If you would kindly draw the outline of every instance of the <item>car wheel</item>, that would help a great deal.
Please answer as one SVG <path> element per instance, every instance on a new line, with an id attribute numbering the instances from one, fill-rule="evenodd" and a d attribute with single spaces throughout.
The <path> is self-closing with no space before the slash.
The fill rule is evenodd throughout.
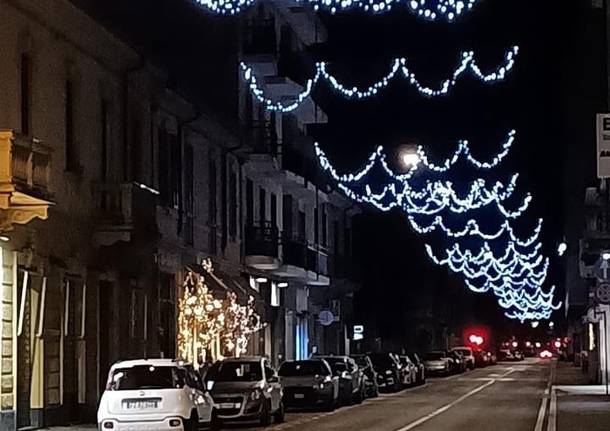
<path id="1" fill-rule="evenodd" d="M 271 409 L 268 401 L 264 401 L 261 410 L 259 418 L 259 424 L 261 427 L 265 427 L 270 425 L 272 421 L 272 418 Z"/>
<path id="2" fill-rule="evenodd" d="M 198 418 L 197 413 L 193 410 L 189 419 L 183 421 L 184 423 L 184 430 L 187 431 L 197 431 L 198 429 Z"/>
<path id="3" fill-rule="evenodd" d="M 285 419 L 285 411 L 284 407 L 283 402 L 280 401 L 279 407 L 275 413 L 273 414 L 273 418 L 276 423 L 283 423 Z"/>

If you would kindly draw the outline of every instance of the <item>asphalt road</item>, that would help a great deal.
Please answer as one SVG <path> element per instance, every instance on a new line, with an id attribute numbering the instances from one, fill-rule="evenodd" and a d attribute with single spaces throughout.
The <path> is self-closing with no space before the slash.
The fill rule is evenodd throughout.
<path id="1" fill-rule="evenodd" d="M 551 363 L 533 360 L 517 363 L 505 363 L 446 378 L 430 379 L 425 386 L 408 389 L 399 393 L 383 395 L 376 399 L 367 401 L 361 405 L 345 407 L 331 413 L 291 412 L 287 414 L 285 423 L 271 426 L 266 430 L 273 431 L 285 430 L 306 431 L 345 431 L 364 430 L 387 431 L 539 431 L 536 426 L 541 404 L 551 373 Z M 243 424 L 228 425 L 224 428 L 248 431 L 263 429 Z"/>

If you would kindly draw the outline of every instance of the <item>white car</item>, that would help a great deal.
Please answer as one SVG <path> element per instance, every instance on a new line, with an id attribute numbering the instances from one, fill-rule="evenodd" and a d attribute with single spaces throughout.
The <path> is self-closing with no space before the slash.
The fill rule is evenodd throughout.
<path id="1" fill-rule="evenodd" d="M 191 365 L 178 360 L 164 359 L 148 359 L 116 362 L 110 369 L 105 392 L 102 396 L 98 411 L 98 425 L 100 430 L 127 430 L 131 431 L 150 430 L 193 431 L 212 422 L 213 400 L 204 388 L 199 377 Z"/>
<path id="2" fill-rule="evenodd" d="M 473 350 L 471 347 L 463 346 L 453 347 L 452 351 L 454 351 L 462 355 L 462 356 L 466 362 L 467 368 L 474 369 L 475 367 L 475 358 Z"/>

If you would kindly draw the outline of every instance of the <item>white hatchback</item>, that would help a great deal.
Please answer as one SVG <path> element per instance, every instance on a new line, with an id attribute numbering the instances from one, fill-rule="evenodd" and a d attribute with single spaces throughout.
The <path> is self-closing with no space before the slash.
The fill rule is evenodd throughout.
<path id="1" fill-rule="evenodd" d="M 98 422 L 99 430 L 149 431 L 193 431 L 210 424 L 212 419 L 213 401 L 203 386 L 201 380 L 190 364 L 186 364 L 181 361 L 168 359 L 148 359 L 116 362 L 110 369 L 105 392 L 102 396 L 98 411 Z"/>

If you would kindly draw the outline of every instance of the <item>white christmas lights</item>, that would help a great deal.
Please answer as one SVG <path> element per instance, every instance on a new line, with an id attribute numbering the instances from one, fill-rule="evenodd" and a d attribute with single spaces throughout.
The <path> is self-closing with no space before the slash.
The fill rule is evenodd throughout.
<path id="1" fill-rule="evenodd" d="M 400 75 L 423 96 L 436 97 L 445 95 L 456 85 L 458 80 L 464 73 L 469 72 L 478 79 L 486 83 L 502 81 L 513 68 L 519 48 L 515 45 L 505 55 L 505 62 L 493 72 L 485 74 L 479 69 L 473 51 L 462 52 L 460 63 L 455 69 L 451 77 L 443 81 L 436 89 L 422 85 L 414 72 L 409 69 L 406 58 L 397 58 L 393 60 L 390 70 L 383 78 L 366 88 L 350 87 L 344 85 L 334 76 L 327 71 L 327 65 L 324 61 L 316 63 L 314 77 L 308 80 L 305 85 L 305 89 L 300 93 L 295 95 L 286 95 L 281 99 L 288 99 L 291 101 L 274 100 L 266 96 L 264 91 L 259 85 L 252 68 L 242 61 L 240 65 L 243 79 L 256 99 L 269 111 L 290 112 L 298 108 L 310 96 L 313 89 L 319 82 L 324 81 L 329 84 L 342 96 L 349 99 L 366 99 L 374 96 L 387 87 L 392 80 Z"/>
<path id="2" fill-rule="evenodd" d="M 487 171 L 499 165 L 509 152 L 515 138 L 514 129 L 509 134 L 499 153 L 488 162 L 481 162 L 472 156 L 467 141 L 461 141 L 453 156 L 439 164 L 431 162 L 422 147 L 417 149 L 418 163 L 412 165 L 407 173 L 398 175 L 389 167 L 382 147 L 378 147 L 361 170 L 354 174 L 338 174 L 320 147 L 316 143 L 315 151 L 321 166 L 336 182 L 339 188 L 349 197 L 359 202 L 368 203 L 383 211 L 400 208 L 407 214 L 410 225 L 417 233 L 428 234 L 438 231 L 449 245 L 443 258 L 438 258 L 428 244 L 425 249 L 432 261 L 439 265 L 447 266 L 451 271 L 463 275 L 466 286 L 475 293 L 493 292 L 508 318 L 523 320 L 532 319 L 536 320 L 547 319 L 562 304 L 553 304 L 554 288 L 546 293 L 543 288 L 549 270 L 549 260 L 541 254 L 542 245 L 539 240 L 543 220 L 539 220 L 531 235 L 526 238 L 519 238 L 510 222 L 520 217 L 531 201 L 531 194 L 526 196 L 521 206 L 515 210 L 508 210 L 503 203 L 514 194 L 518 174 L 513 175 L 507 185 L 498 181 L 490 188 L 484 179 L 478 178 L 471 182 L 465 194 L 460 195 L 451 181 L 431 179 L 436 176 L 450 173 L 451 169 L 461 161 L 473 166 L 476 170 Z M 445 218 L 452 215 L 461 217 L 492 206 L 498 210 L 501 221 L 497 230 L 486 231 L 475 218 L 468 219 L 461 228 L 453 228 L 446 223 Z M 388 179 L 386 184 L 382 184 L 379 192 L 374 192 L 370 181 L 377 172 Z M 471 244 L 482 241 L 482 246 L 476 253 L 459 242 Z M 502 254 L 496 254 L 493 250 L 502 250 Z M 424 182 L 422 187 L 413 185 Z"/>
<path id="3" fill-rule="evenodd" d="M 295 0 L 296 2 L 311 5 L 316 11 L 321 10 L 333 13 L 355 9 L 374 14 L 389 12 L 396 5 L 405 5 L 412 13 L 421 18 L 430 21 L 444 20 L 451 22 L 466 12 L 471 10 L 479 0 Z M 235 15 L 240 13 L 257 1 L 255 0 L 194 0 L 210 12 L 222 15 Z M 291 2 L 286 0 L 286 4 Z"/>

